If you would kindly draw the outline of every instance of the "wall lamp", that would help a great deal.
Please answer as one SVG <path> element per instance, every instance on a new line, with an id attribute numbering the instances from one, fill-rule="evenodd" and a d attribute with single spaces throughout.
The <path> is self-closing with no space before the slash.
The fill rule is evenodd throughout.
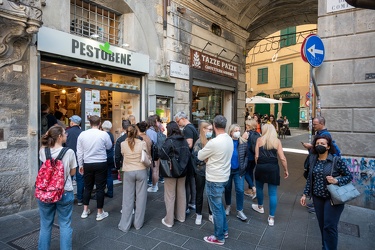
<path id="1" fill-rule="evenodd" d="M 208 45 L 212 46 L 212 45 L 208 40 L 206 44 L 204 47 L 201 52 L 203 52 L 207 46 Z"/>
<path id="2" fill-rule="evenodd" d="M 235 57 L 239 58 L 238 54 L 236 53 L 230 61 L 231 63 Z"/>
<path id="3" fill-rule="evenodd" d="M 218 57 L 223 53 L 221 52 L 228 52 L 223 48 L 220 52 L 220 53 L 217 54 L 217 58 Z"/>

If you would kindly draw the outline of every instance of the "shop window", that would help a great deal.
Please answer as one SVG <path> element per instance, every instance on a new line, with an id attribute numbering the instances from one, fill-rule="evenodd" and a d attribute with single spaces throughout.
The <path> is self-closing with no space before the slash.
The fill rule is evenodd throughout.
<path id="1" fill-rule="evenodd" d="M 292 87 L 293 83 L 293 64 L 291 63 L 289 64 L 281 65 L 280 68 L 280 88 L 287 88 Z"/>
<path id="2" fill-rule="evenodd" d="M 260 68 L 262 69 L 258 69 L 258 84 L 263 84 L 268 83 L 268 68 Z"/>
<path id="3" fill-rule="evenodd" d="M 158 96 L 156 100 L 156 114 L 159 115 L 159 116 L 164 124 L 167 123 L 171 121 L 171 108 L 172 98 L 166 97 L 162 97 Z"/>
<path id="4" fill-rule="evenodd" d="M 280 48 L 291 46 L 296 44 L 296 28 L 294 25 L 293 27 L 289 27 L 280 31 Z"/>
<path id="5" fill-rule="evenodd" d="M 108 42 L 114 45 L 119 45 L 121 41 L 119 41 L 120 25 L 120 20 L 121 14 L 107 8 L 98 5 L 90 1 L 75 0 L 71 0 L 70 17 L 70 33 L 81 36 L 96 39 L 103 42 Z"/>
<path id="6" fill-rule="evenodd" d="M 198 86 L 193 86 L 192 118 L 192 122 L 197 128 L 200 120 L 204 120 L 212 122 L 214 117 L 218 114 L 223 114 L 223 102 L 224 90 L 210 88 Z"/>

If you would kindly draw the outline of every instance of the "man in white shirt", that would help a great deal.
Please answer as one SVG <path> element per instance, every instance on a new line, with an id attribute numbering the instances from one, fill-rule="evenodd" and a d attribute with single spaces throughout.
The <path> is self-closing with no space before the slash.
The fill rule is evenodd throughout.
<path id="1" fill-rule="evenodd" d="M 96 185 L 97 211 L 96 221 L 100 221 L 109 216 L 108 213 L 103 210 L 104 200 L 104 190 L 106 185 L 107 175 L 107 156 L 106 151 L 112 148 L 112 142 L 107 132 L 99 130 L 101 120 L 99 116 L 94 115 L 89 117 L 91 129 L 82 132 L 79 136 L 77 142 L 77 156 L 79 168 L 79 172 L 84 175 L 84 183 L 85 185 L 83 197 L 83 201 L 84 209 L 81 218 L 86 219 L 91 212 L 88 208 L 89 203 L 94 184 Z"/>
<path id="2" fill-rule="evenodd" d="M 209 204 L 213 214 L 214 226 L 214 235 L 204 237 L 205 241 L 212 244 L 223 245 L 225 241 L 225 238 L 228 238 L 228 226 L 224 206 L 222 202 L 222 196 L 224 192 L 226 184 L 229 179 L 231 166 L 231 159 L 233 151 L 233 143 L 232 139 L 225 131 L 227 120 L 221 115 L 217 115 L 213 121 L 213 126 L 216 136 L 216 137 L 208 141 L 208 142 L 204 148 L 198 152 L 198 159 L 202 161 L 206 161 L 206 191 Z"/>

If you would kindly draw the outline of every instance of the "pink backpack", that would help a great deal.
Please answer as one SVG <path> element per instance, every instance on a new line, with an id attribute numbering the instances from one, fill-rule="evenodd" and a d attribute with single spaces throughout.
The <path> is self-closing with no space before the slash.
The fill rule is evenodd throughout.
<path id="1" fill-rule="evenodd" d="M 67 147 L 63 147 L 56 159 L 52 159 L 51 154 L 50 148 L 46 147 L 45 149 L 46 161 L 42 165 L 38 173 L 35 184 L 35 197 L 42 202 L 47 203 L 54 203 L 60 200 L 64 192 L 65 183 L 69 175 L 67 177 L 64 182 L 64 166 L 62 160 L 63 157 L 69 148 Z"/>

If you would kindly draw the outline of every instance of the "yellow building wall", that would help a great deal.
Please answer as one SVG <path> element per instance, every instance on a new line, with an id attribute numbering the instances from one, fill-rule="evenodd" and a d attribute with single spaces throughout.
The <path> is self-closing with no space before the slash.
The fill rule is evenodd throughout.
<path id="1" fill-rule="evenodd" d="M 310 74 L 310 65 L 302 60 L 300 52 L 302 43 L 306 36 L 311 32 L 316 33 L 316 25 L 304 25 L 296 27 L 296 44 L 291 46 L 280 48 L 279 50 L 280 32 L 274 33 L 258 43 L 254 48 L 250 50 L 247 57 L 246 70 L 247 97 L 257 96 L 260 92 L 269 95 L 272 99 L 274 94 L 279 94 L 280 92 L 287 91 L 294 93 L 300 93 L 300 107 L 305 107 L 306 100 L 306 94 L 309 90 Z M 280 65 L 293 63 L 293 83 L 291 88 L 280 88 Z M 268 67 L 268 83 L 258 84 L 258 69 L 264 68 Z M 270 114 L 273 114 L 273 109 L 271 104 Z M 247 104 L 250 108 L 252 105 Z"/>

